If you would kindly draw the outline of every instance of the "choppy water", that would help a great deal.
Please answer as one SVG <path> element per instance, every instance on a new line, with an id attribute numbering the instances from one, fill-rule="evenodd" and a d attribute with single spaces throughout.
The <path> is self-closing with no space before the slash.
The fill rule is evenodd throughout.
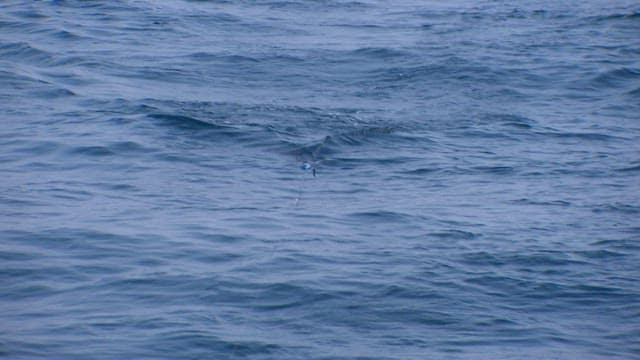
<path id="1" fill-rule="evenodd" d="M 3 1 L 0 11 L 0 357 L 68 359 L 624 359 L 640 357 L 640 5 L 635 1 L 306 1 Z"/>

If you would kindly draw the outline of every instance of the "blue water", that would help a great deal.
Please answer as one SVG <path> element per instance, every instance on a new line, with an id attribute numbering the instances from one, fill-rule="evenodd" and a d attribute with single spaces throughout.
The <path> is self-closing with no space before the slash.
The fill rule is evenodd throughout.
<path id="1" fill-rule="evenodd" d="M 631 0 L 509 1 L 250 0 L 230 1 L 11 1 L 0 4 L 0 358 L 18 359 L 640 359 L 640 3 Z"/>

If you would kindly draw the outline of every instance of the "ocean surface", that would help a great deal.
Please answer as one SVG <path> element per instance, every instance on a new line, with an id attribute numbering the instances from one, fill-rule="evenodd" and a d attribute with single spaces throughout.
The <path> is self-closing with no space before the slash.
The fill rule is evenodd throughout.
<path id="1" fill-rule="evenodd" d="M 505 1 L 260 0 L 216 1 L 148 0 L 44 1 L 0 1 L 0 359 L 640 359 L 640 3 L 631 0 Z"/>

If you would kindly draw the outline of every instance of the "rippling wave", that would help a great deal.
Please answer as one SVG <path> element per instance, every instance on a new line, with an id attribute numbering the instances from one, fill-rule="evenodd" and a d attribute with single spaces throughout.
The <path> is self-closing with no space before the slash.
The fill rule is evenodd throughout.
<path id="1" fill-rule="evenodd" d="M 534 359 L 549 358 L 628 359 L 637 356 L 640 318 L 638 278 L 640 193 L 639 8 L 636 1 L 531 2 L 457 1 L 292 1 L 100 1 L 56 0 L 35 2 L 7 1 L 0 3 L 0 169 L 0 286 L 0 355 L 12 359 L 54 358 L 383 359 Z"/>

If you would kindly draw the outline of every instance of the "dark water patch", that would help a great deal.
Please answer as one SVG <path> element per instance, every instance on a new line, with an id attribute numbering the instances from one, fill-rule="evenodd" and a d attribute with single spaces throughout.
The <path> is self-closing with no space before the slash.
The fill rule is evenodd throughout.
<path id="1" fill-rule="evenodd" d="M 640 171 L 640 165 L 634 165 L 638 162 L 632 162 L 629 167 L 618 168 L 617 171 L 622 172 L 629 172 L 631 173 Z"/>
<path id="2" fill-rule="evenodd" d="M 308 142 L 325 141 L 326 136 L 338 136 L 344 133 L 348 133 L 357 129 L 365 127 L 361 122 L 357 115 L 357 111 L 352 109 L 322 109 L 311 107 L 257 105 L 259 106 L 252 106 L 245 110 L 248 116 L 262 119 L 262 121 L 269 121 L 267 128 L 283 140 L 292 143 Z M 290 120 L 287 122 L 280 122 L 279 119 L 285 117 Z"/>
<path id="3" fill-rule="evenodd" d="M 40 296 L 47 296 L 56 295 L 66 290 L 75 284 L 80 281 L 86 280 L 86 276 L 82 273 L 65 265 L 63 262 L 57 261 L 56 257 L 52 256 L 38 255 L 35 259 L 24 260 L 20 262 L 16 261 L 11 261 L 4 270 L 0 273 L 0 277 L 6 285 L 14 290 L 5 294 L 6 297 L 18 296 L 20 298 L 36 298 Z"/>
<path id="4" fill-rule="evenodd" d="M 477 125 L 461 125 L 454 129 L 450 130 L 447 134 L 449 137 L 453 137 L 461 139 L 476 139 L 499 140 L 513 142 L 519 142 L 520 138 L 509 132 L 504 131 L 499 129 L 486 129 L 482 128 Z"/>
<path id="5" fill-rule="evenodd" d="M 54 89 L 49 89 L 37 90 L 30 92 L 30 96 L 45 98 L 50 98 L 50 99 L 67 97 L 74 96 L 77 94 L 70 90 L 63 88 L 56 88 Z"/>
<path id="6" fill-rule="evenodd" d="M 581 306 L 611 305 L 613 303 L 623 302 L 636 296 L 633 292 L 629 292 L 624 289 L 612 286 L 595 285 L 585 284 L 579 284 L 581 285 L 563 286 L 558 286 L 559 291 L 554 296 L 565 299 L 571 303 Z"/>
<path id="7" fill-rule="evenodd" d="M 453 229 L 449 230 L 442 231 L 434 232 L 427 234 L 428 238 L 432 237 L 437 239 L 446 240 L 470 240 L 477 239 L 480 235 L 471 232 Z"/>
<path id="8" fill-rule="evenodd" d="M 256 72 L 257 67 L 268 67 L 272 65 L 300 65 L 306 60 L 301 57 L 284 54 L 280 55 L 267 54 L 256 54 L 253 56 L 221 53 L 201 52 L 196 52 L 186 56 L 186 58 L 199 62 L 211 64 L 216 63 L 233 66 L 243 65 Z"/>
<path id="9" fill-rule="evenodd" d="M 66 88 L 55 82 L 49 81 L 32 74 L 27 75 L 16 72 L 12 74 L 6 73 L 4 74 L 0 73 L 0 79 L 4 80 L 6 85 L 14 91 L 5 94 L 6 98 L 21 98 L 25 97 L 42 98 L 62 98 L 77 95 L 73 91 Z"/>
<path id="10" fill-rule="evenodd" d="M 84 39 L 84 37 L 77 34 L 73 32 L 66 30 L 54 30 L 51 35 L 53 37 L 63 41 L 78 41 Z"/>
<path id="11" fill-rule="evenodd" d="M 476 166 L 471 168 L 472 171 L 482 173 L 497 175 L 507 175 L 515 173 L 516 171 L 513 167 L 507 166 Z"/>
<path id="12" fill-rule="evenodd" d="M 533 126 L 525 123 L 519 122 L 506 122 L 502 124 L 504 126 L 527 130 L 533 128 Z"/>
<path id="13" fill-rule="evenodd" d="M 36 298 L 40 298 L 54 295 L 58 292 L 51 287 L 43 285 L 29 285 L 25 286 L 13 286 L 5 288 L 5 296 L 0 295 L 0 301 L 23 301 Z M 20 272 L 15 271 L 15 269 L 9 269 L 4 273 L 10 276 L 10 280 L 14 280 L 20 278 L 30 282 L 34 281 L 33 277 L 29 276 L 25 276 Z M 55 271 L 58 269 L 48 269 L 48 271 Z M 0 276 L 1 279 L 5 276 Z"/>
<path id="14" fill-rule="evenodd" d="M 572 259 L 566 252 L 548 250 L 550 251 L 546 251 L 530 252 L 526 254 L 514 253 L 504 254 L 504 256 L 499 256 L 504 260 L 504 265 L 508 265 L 525 269 L 528 271 L 535 268 L 547 271 L 553 268 L 562 267 L 575 266 L 583 263 Z"/>
<path id="15" fill-rule="evenodd" d="M 202 251 L 195 251 L 191 253 L 186 253 L 182 255 L 186 259 L 187 259 L 205 264 L 231 263 L 238 261 L 243 258 L 243 255 L 235 253 L 224 252 L 220 253 L 210 254 L 203 254 Z"/>
<path id="16" fill-rule="evenodd" d="M 44 140 L 37 140 L 33 141 L 23 140 L 14 140 L 7 143 L 2 143 L 2 146 L 9 149 L 7 156 L 0 156 L 3 161 L 18 161 L 28 157 L 50 155 L 55 153 L 62 148 L 62 144 L 54 141 Z"/>
<path id="17" fill-rule="evenodd" d="M 522 116 L 514 114 L 496 113 L 498 114 L 487 114 L 480 117 L 480 120 L 491 123 L 498 123 L 502 126 L 526 130 L 534 128 L 538 124 L 535 120 Z"/>
<path id="18" fill-rule="evenodd" d="M 413 162 L 416 158 L 406 157 L 395 157 L 395 156 L 384 158 L 374 158 L 365 156 L 359 157 L 346 157 L 335 155 L 328 158 L 322 159 L 319 165 L 343 170 L 349 170 L 356 169 L 371 165 L 376 166 L 396 166 Z"/>
<path id="19" fill-rule="evenodd" d="M 59 187 L 54 185 L 50 187 L 43 191 L 43 193 L 55 199 L 59 199 L 65 201 L 85 201 L 90 199 L 94 196 L 91 192 L 83 190 L 75 189 L 69 189 L 65 187 Z"/>
<path id="20" fill-rule="evenodd" d="M 495 298 L 506 298 L 511 294 L 510 303 L 515 303 L 532 311 L 539 307 L 544 307 L 552 298 L 554 302 L 560 302 L 567 306 L 573 306 L 577 309 L 587 309 L 593 306 L 611 305 L 615 303 L 625 302 L 635 295 L 618 287 L 584 284 L 568 284 L 560 282 L 553 282 L 506 276 L 492 275 L 484 275 L 469 277 L 464 281 L 483 293 Z"/>
<path id="21" fill-rule="evenodd" d="M 40 255 L 36 254 L 32 252 L 27 252 L 11 250 L 0 250 L 0 260 L 6 261 L 10 261 L 23 262 L 32 260 L 40 258 Z"/>
<path id="22" fill-rule="evenodd" d="M 125 258 L 129 255 L 132 248 L 146 241 L 144 236 L 138 237 L 139 238 L 83 229 L 75 229 L 56 228 L 52 229 L 43 229 L 37 232 L 17 231 L 5 232 L 5 239 L 27 245 L 36 247 L 42 250 L 54 252 L 66 252 L 67 255 L 77 254 L 81 254 L 87 259 L 103 259 L 119 257 Z"/>
<path id="23" fill-rule="evenodd" d="M 363 127 L 354 130 L 334 135 L 331 136 L 328 140 L 337 144 L 353 146 L 356 145 L 361 145 L 367 142 L 371 142 L 380 137 L 383 137 L 396 131 L 396 129 L 389 127 Z"/>
<path id="24" fill-rule="evenodd" d="M 312 12 L 320 10 L 323 11 L 341 11 L 364 10 L 372 6 L 369 4 L 364 2 L 354 1 L 324 1 L 320 3 L 305 1 L 266 1 L 264 2 L 260 2 L 259 5 L 268 7 L 275 10 L 288 10 L 304 12 Z"/>
<path id="25" fill-rule="evenodd" d="M 411 300 L 416 300 L 420 302 L 427 302 L 436 303 L 443 300 L 446 300 L 446 296 L 437 292 L 432 288 L 418 284 L 411 286 L 407 284 L 406 286 L 402 285 L 392 285 L 384 286 L 379 290 L 374 292 L 371 296 L 372 299 L 388 299 L 393 298 Z M 422 312 L 423 314 L 418 314 L 420 323 L 429 323 L 432 325 L 444 325 L 454 323 L 458 321 L 458 319 L 448 317 L 447 314 L 434 312 L 430 314 L 424 314 L 425 310 L 421 308 L 412 309 L 418 313 Z M 395 314 L 390 317 L 394 317 L 401 314 Z M 427 318 L 423 315 L 432 315 Z M 447 317 L 449 321 L 445 320 Z"/>
<path id="26" fill-rule="evenodd" d="M 221 62 L 225 62 L 237 64 L 247 63 L 252 64 L 258 63 L 261 61 L 253 57 L 237 55 L 222 55 L 204 52 L 198 52 L 189 55 L 189 58 L 199 61 L 208 62 L 214 61 Z"/>
<path id="27" fill-rule="evenodd" d="M 562 139 L 571 139 L 591 141 L 598 141 L 607 142 L 616 140 L 621 138 L 617 136 L 600 133 L 578 132 L 558 132 L 554 131 L 552 132 L 535 132 L 535 134 L 546 137 Z"/>
<path id="28" fill-rule="evenodd" d="M 150 118 L 158 120 L 165 124 L 179 129 L 196 131 L 199 130 L 222 130 L 233 134 L 233 128 L 230 126 L 216 124 L 215 122 L 184 115 L 176 114 L 157 113 L 155 114 L 146 115 Z"/>
<path id="29" fill-rule="evenodd" d="M 213 246 L 215 244 L 232 244 L 241 242 L 246 239 L 240 236 L 236 236 L 225 234 L 211 234 L 206 227 L 198 226 L 194 227 L 190 227 L 192 232 L 190 233 L 194 238 L 198 238 L 209 243 Z M 243 209 L 241 208 L 231 209 L 223 209 L 220 211 L 239 210 L 245 210 L 249 211 L 258 209 L 254 208 L 247 208 Z"/>
<path id="30" fill-rule="evenodd" d="M 486 296 L 490 296 L 497 299 L 506 297 L 508 293 L 520 297 L 529 293 L 533 293 L 533 289 L 537 284 L 512 276 L 507 276 L 498 274 L 491 272 L 487 272 L 484 274 L 469 276 L 464 279 L 464 283 L 474 288 L 476 292 L 480 293 Z M 494 263 L 490 261 L 486 254 L 479 254 L 482 261 L 478 262 L 478 259 L 470 259 L 473 261 L 469 264 L 476 264 L 482 266 L 494 266 Z"/>
<path id="31" fill-rule="evenodd" d="M 349 214 L 350 218 L 361 221 L 373 222 L 394 223 L 399 223 L 410 222 L 411 216 L 407 214 L 392 211 L 378 210 L 379 211 L 357 212 Z"/>
<path id="32" fill-rule="evenodd" d="M 51 63 L 54 58 L 51 53 L 33 46 L 27 42 L 13 42 L 11 43 L 0 43 L 0 56 L 4 59 L 11 59 L 15 60 L 19 63 L 30 63 L 40 65 L 46 65 Z"/>
<path id="33" fill-rule="evenodd" d="M 640 206 L 622 203 L 615 203 L 611 204 L 604 204 L 596 207 L 591 210 L 595 213 L 599 213 L 612 212 L 626 214 L 636 214 L 640 213 Z"/>
<path id="34" fill-rule="evenodd" d="M 195 155 L 181 155 L 180 152 L 175 153 L 167 152 L 161 152 L 154 155 L 152 159 L 159 162 L 169 164 L 177 164 L 181 163 L 186 164 L 197 164 L 202 162 L 202 157 Z"/>
<path id="35" fill-rule="evenodd" d="M 18 73 L 16 70 L 12 72 L 8 71 L 0 70 L 0 77 L 6 86 L 15 90 L 21 90 L 33 85 L 38 83 L 40 81 L 28 75 Z M 9 97 L 10 96 L 12 97 L 16 94 L 6 94 L 5 96 Z"/>
<path id="36" fill-rule="evenodd" d="M 287 149 L 285 153 L 294 157 L 299 163 L 304 161 L 316 163 L 322 160 L 327 156 L 336 152 L 334 151 L 330 145 L 331 141 L 331 136 L 326 136 L 321 140 L 312 142 L 301 146 L 294 143 L 284 143 L 290 147 L 294 148 L 291 150 Z"/>
<path id="37" fill-rule="evenodd" d="M 406 51 L 389 48 L 378 48 L 366 47 L 351 51 L 351 55 L 364 58 L 370 61 L 377 58 L 382 59 L 404 59 L 410 55 L 410 53 Z"/>
<path id="38" fill-rule="evenodd" d="M 132 10 L 143 10 L 140 8 L 136 8 L 130 4 L 120 3 L 111 3 L 89 2 L 70 0 L 53 0 L 48 2 L 51 5 L 55 8 L 71 8 L 88 10 L 89 9 L 97 9 L 107 11 Z"/>
<path id="39" fill-rule="evenodd" d="M 599 75 L 592 80 L 593 85 L 599 88 L 604 87 L 617 87 L 624 86 L 628 84 L 633 85 L 637 84 L 638 80 L 640 80 L 640 69 L 626 67 L 613 70 L 610 70 Z"/>
<path id="40" fill-rule="evenodd" d="M 277 311 L 285 309 L 289 307 L 304 307 L 305 303 L 311 305 L 311 303 L 320 302 L 329 298 L 323 291 L 317 290 L 308 286 L 298 285 L 290 283 L 240 284 L 236 284 L 229 282 L 219 282 L 217 286 L 211 288 L 208 294 L 202 296 L 201 300 L 205 303 L 216 304 L 224 304 L 235 305 L 244 304 L 253 310 L 262 311 Z"/>
<path id="41" fill-rule="evenodd" d="M 128 66 L 116 63 L 112 63 L 109 67 L 105 69 L 108 73 L 114 76 L 128 78 L 136 78 L 145 80 L 160 81 L 168 83 L 196 84 L 202 81 L 202 75 L 198 72 L 189 72 L 178 66 L 145 66 Z"/>
<path id="42" fill-rule="evenodd" d="M 43 208 L 47 206 L 48 202 L 35 199 L 31 199 L 20 197 L 28 195 L 17 194 L 13 197 L 9 196 L 0 196 L 0 201 L 6 206 L 6 210 L 0 210 L 0 214 L 1 214 L 7 218 L 14 218 L 28 215 L 28 208 L 39 207 Z"/>
<path id="43" fill-rule="evenodd" d="M 632 11 L 625 13 L 617 13 L 605 15 L 593 16 L 584 19 L 589 22 L 598 23 L 616 22 L 625 21 L 635 21 L 637 24 L 640 18 L 640 11 Z"/>
<path id="44" fill-rule="evenodd" d="M 379 315 L 380 319 L 379 320 L 380 323 L 400 323 L 413 324 L 435 328 L 456 326 L 463 322 L 459 317 L 453 314 L 444 312 L 430 311 L 424 309 L 418 306 L 413 307 L 403 308 L 391 308 L 382 310 Z M 430 298 L 428 297 L 422 297 L 422 300 Z"/>
<path id="45" fill-rule="evenodd" d="M 612 260 L 624 257 L 626 257 L 625 253 L 608 250 L 601 249 L 603 250 L 590 250 L 578 251 L 574 253 L 578 256 L 590 260 Z"/>
<path id="46" fill-rule="evenodd" d="M 553 206 L 568 207 L 572 205 L 571 202 L 566 201 L 562 200 L 557 200 L 543 201 L 525 198 L 521 199 L 520 199 L 512 201 L 512 203 L 517 204 L 528 205 L 545 206 Z"/>
<path id="47" fill-rule="evenodd" d="M 103 145 L 84 145 L 66 149 L 64 153 L 69 156 L 92 157 L 107 157 L 118 156 L 120 157 L 125 156 L 129 157 L 142 156 L 149 153 L 154 152 L 154 150 L 143 146 L 142 145 L 132 141 L 124 141 L 120 142 L 116 142 Z"/>
<path id="48" fill-rule="evenodd" d="M 168 303 L 180 301 L 182 298 L 190 296 L 189 292 L 197 285 L 198 280 L 188 276 L 172 275 L 168 275 L 164 273 L 148 273 L 137 276 L 125 276 L 112 279 L 106 280 L 100 285 L 115 296 L 122 296 L 141 303 L 146 303 L 154 301 L 154 296 L 156 301 Z"/>
<path id="49" fill-rule="evenodd" d="M 333 298 L 330 294 L 323 291 L 310 288 L 306 286 L 299 286 L 288 284 L 271 284 L 267 286 L 259 288 L 259 290 L 252 294 L 253 302 L 252 308 L 258 311 L 278 311 L 293 308 L 303 308 L 319 306 L 318 304 Z"/>
<path id="50" fill-rule="evenodd" d="M 293 143 L 283 142 L 288 149 L 283 152 L 294 158 L 298 162 L 309 162 L 314 166 L 318 165 L 345 168 L 352 168 L 370 163 L 378 164 L 382 165 L 387 164 L 398 164 L 412 159 L 403 157 L 381 158 L 364 157 L 356 158 L 349 158 L 340 156 L 341 153 L 354 151 L 357 147 L 364 146 L 375 146 L 380 142 L 393 142 L 393 138 L 388 136 L 396 131 L 389 127 L 362 127 L 354 126 L 356 130 L 348 130 L 344 132 L 325 136 L 322 140 L 313 141 L 302 146 Z"/>
<path id="51" fill-rule="evenodd" d="M 637 240 L 632 238 L 633 239 L 618 239 L 600 240 L 596 241 L 591 244 L 593 246 L 602 247 L 606 249 L 612 248 L 617 250 L 623 253 L 626 253 L 631 250 L 635 251 L 636 250 L 640 249 L 640 244 Z M 637 236 L 639 228 L 631 228 L 630 232 Z"/>
<path id="52" fill-rule="evenodd" d="M 441 81 L 451 81 L 456 79 L 460 80 L 464 75 L 460 74 L 460 69 L 449 67 L 445 65 L 434 64 L 415 67 L 383 67 L 370 72 L 369 76 L 372 82 L 378 83 L 378 88 L 383 88 L 389 86 L 393 86 L 397 83 L 409 83 L 423 79 L 428 82 Z"/>
<path id="53" fill-rule="evenodd" d="M 233 357 L 262 356 L 276 356 L 281 347 L 276 344 L 272 344 L 258 341 L 228 340 L 224 340 L 219 336 L 211 332 L 200 330 L 190 330 L 184 329 L 160 333 L 152 337 L 149 346 L 154 352 L 166 354 L 174 354 L 179 353 L 192 358 L 206 357 L 217 353 L 222 358 L 229 356 Z"/>
<path id="54" fill-rule="evenodd" d="M 207 23 L 224 24 L 233 24 L 242 22 L 242 18 L 238 16 L 229 13 L 223 12 L 213 12 L 215 13 L 201 14 L 196 14 L 190 15 L 191 19 L 197 22 Z"/>
<path id="55" fill-rule="evenodd" d="M 424 168 L 419 168 L 411 170 L 403 171 L 402 173 L 407 175 L 411 175 L 420 176 L 428 175 L 440 172 L 442 169 L 438 167 L 422 167 Z"/>
<path id="56" fill-rule="evenodd" d="M 510 85 L 514 82 L 519 82 L 523 86 L 539 87 L 546 79 L 539 75 L 532 73 L 527 70 L 511 69 L 505 70 L 472 63 L 466 60 L 455 57 L 427 65 L 413 66 L 388 66 L 376 69 L 367 73 L 369 79 L 376 84 L 378 88 L 401 86 L 413 86 L 420 82 L 439 87 L 448 84 L 489 83 L 495 85 Z"/>
<path id="57" fill-rule="evenodd" d="M 40 11 L 39 10 L 34 8 L 31 8 L 27 10 L 18 10 L 10 11 L 9 13 L 19 18 L 21 18 L 33 20 L 41 20 L 46 19 L 49 17 Z"/>
<path id="58" fill-rule="evenodd" d="M 638 98 L 639 96 L 640 98 L 640 87 L 636 88 L 627 92 L 627 95 Z"/>
<path id="59" fill-rule="evenodd" d="M 139 153 L 146 153 L 151 151 L 151 150 L 134 141 L 122 141 L 118 142 L 110 143 L 109 148 L 117 154 L 122 154 L 129 155 Z"/>
<path id="60" fill-rule="evenodd" d="M 21 22 L 13 20 L 0 19 L 0 29 L 4 30 L 8 32 L 15 31 L 24 31 L 24 27 L 28 25 L 23 22 Z"/>
<path id="61" fill-rule="evenodd" d="M 369 8 L 373 8 L 372 4 L 362 1 L 348 1 L 334 0 L 329 2 L 330 8 L 337 10 L 344 10 L 348 11 L 355 10 L 365 10 Z"/>
<path id="62" fill-rule="evenodd" d="M 575 266 L 580 263 L 572 259 L 564 253 L 559 251 L 531 252 L 526 254 L 512 253 L 492 253 L 484 252 L 475 252 L 464 254 L 461 260 L 466 264 L 476 266 L 484 266 L 501 267 L 505 266 L 531 269 L 536 268 L 561 267 Z"/>
<path id="63" fill-rule="evenodd" d="M 102 189 L 116 193 L 121 192 L 119 193 L 125 194 L 130 192 L 133 193 L 137 193 L 144 189 L 142 189 L 136 186 L 126 183 L 127 179 L 122 179 L 122 182 L 114 181 L 104 182 L 100 182 L 88 184 L 84 184 L 80 182 L 73 183 L 72 181 L 67 182 L 67 185 L 72 186 L 89 186 L 93 188 Z"/>
<path id="64" fill-rule="evenodd" d="M 152 99 L 144 99 L 135 101 L 117 97 L 110 99 L 83 99 L 78 102 L 81 107 L 90 109 L 97 114 L 109 116 L 109 121 L 123 125 L 132 122 L 131 116 L 135 116 L 136 121 L 140 117 L 163 113 L 159 106 L 164 102 L 155 101 Z M 77 113 L 69 112 L 64 114 L 80 115 L 83 112 Z"/>
<path id="65" fill-rule="evenodd" d="M 105 146 L 93 145 L 95 146 L 81 146 L 73 148 L 68 150 L 68 153 L 71 155 L 96 156 L 97 157 L 110 156 L 116 154 L 112 150 Z"/>

